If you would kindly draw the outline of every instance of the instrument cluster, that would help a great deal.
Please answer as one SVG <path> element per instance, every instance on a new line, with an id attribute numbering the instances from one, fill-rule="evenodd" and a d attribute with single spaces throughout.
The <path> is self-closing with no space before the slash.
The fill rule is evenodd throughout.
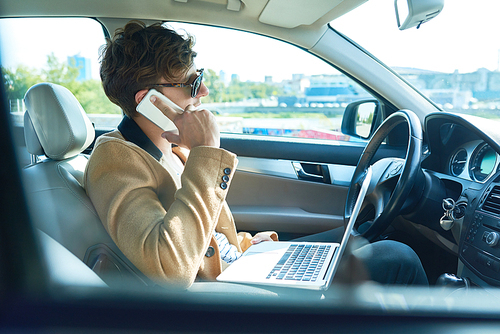
<path id="1" fill-rule="evenodd" d="M 465 179 L 483 183 L 500 168 L 500 157 L 496 151 L 485 142 L 479 140 L 477 141 L 467 142 L 454 151 L 449 160 L 448 167 L 451 175 Z"/>

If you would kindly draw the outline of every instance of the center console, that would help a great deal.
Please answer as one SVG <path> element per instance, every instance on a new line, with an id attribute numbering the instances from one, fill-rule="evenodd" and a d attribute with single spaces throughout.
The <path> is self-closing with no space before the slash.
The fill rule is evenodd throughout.
<path id="1" fill-rule="evenodd" d="M 473 198 L 469 198 L 469 209 L 466 216 L 465 222 L 467 222 L 462 231 L 460 239 L 459 253 L 459 257 L 467 269 L 489 284 L 494 285 L 500 285 L 500 176 L 497 176 L 485 184 L 479 196 Z"/>

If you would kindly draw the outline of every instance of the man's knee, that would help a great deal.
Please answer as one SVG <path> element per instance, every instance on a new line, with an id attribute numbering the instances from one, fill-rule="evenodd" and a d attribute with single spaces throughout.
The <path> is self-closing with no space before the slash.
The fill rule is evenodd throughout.
<path id="1" fill-rule="evenodd" d="M 396 241 L 389 240 L 385 240 L 363 246 L 355 251 L 354 255 L 360 259 L 366 266 L 368 271 L 371 275 L 373 280 L 377 281 L 384 284 L 427 284 L 427 280 L 425 272 L 418 256 L 410 246 Z"/>

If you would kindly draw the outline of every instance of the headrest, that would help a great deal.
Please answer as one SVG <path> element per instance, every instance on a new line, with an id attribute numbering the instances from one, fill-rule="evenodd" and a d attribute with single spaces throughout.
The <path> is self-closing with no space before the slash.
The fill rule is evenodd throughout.
<path id="1" fill-rule="evenodd" d="M 66 159 L 77 155 L 85 150 L 92 142 L 95 136 L 95 131 L 92 124 L 78 101 L 75 97 L 69 90 L 62 86 L 50 83 L 41 83 L 33 86 L 28 90 L 24 98 L 27 111 L 24 119 L 25 127 L 25 135 L 26 145 L 29 152 L 36 155 L 44 154 L 51 159 L 58 160 Z"/>

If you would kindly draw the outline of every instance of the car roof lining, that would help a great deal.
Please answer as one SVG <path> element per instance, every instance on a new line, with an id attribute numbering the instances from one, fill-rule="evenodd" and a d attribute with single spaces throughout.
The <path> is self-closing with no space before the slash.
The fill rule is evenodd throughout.
<path id="1" fill-rule="evenodd" d="M 195 18 L 199 21 L 207 20 L 207 24 L 214 23 L 213 18 L 218 24 L 231 15 L 284 28 L 291 28 L 303 25 L 324 25 L 354 9 L 369 0 L 235 0 L 145 0 L 140 2 L 133 0 L 86 1 L 85 6 L 75 5 L 75 1 L 59 0 L 54 0 L 48 3 L 35 0 L 23 0 L 22 2 L 12 1 L 2 1 L 2 17 L 23 16 L 66 16 L 105 17 L 127 17 L 131 15 L 138 18 L 158 20 L 170 20 L 174 19 L 183 20 L 188 17 Z M 229 6 L 236 1 L 242 2 L 239 10 L 231 10 Z M 283 18 L 283 13 L 286 13 L 286 19 Z"/>
<path id="2" fill-rule="evenodd" d="M 116 27 L 123 26 L 124 18 L 132 18 L 147 21 L 168 21 L 189 22 L 231 28 L 236 28 L 289 41 L 309 50 L 313 45 L 323 34 L 327 28 L 328 23 L 369 0 L 315 0 L 311 4 L 306 0 L 155 0 L 146 0 L 142 1 L 126 0 L 86 1 L 84 6 L 77 4 L 73 1 L 61 0 L 56 0 L 46 3 L 38 0 L 8 1 L 0 0 L 2 10 L 1 17 L 39 17 L 43 16 L 60 17 L 90 17 L 99 19 L 112 35 Z M 228 2 L 241 1 L 241 6 L 238 11 L 227 9 Z M 304 15 L 304 7 L 315 7 L 308 15 Z M 282 18 L 286 9 L 286 20 Z M 113 23 L 120 20 L 120 24 Z"/>

